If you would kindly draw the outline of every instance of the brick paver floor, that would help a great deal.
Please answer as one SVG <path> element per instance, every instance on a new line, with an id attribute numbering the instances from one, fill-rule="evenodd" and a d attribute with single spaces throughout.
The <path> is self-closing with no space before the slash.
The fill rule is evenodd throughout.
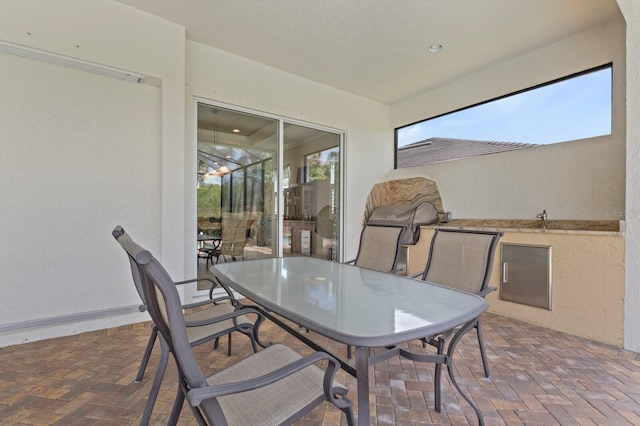
<path id="1" fill-rule="evenodd" d="M 560 333 L 491 314 L 484 314 L 485 341 L 492 372 L 491 379 L 484 378 L 474 332 L 465 336 L 458 348 L 455 359 L 456 378 L 482 411 L 487 425 L 640 425 L 640 354 Z M 72 336 L 24 344 L 0 349 L 0 425 L 102 425 L 139 424 L 160 352 L 157 345 L 143 382 L 133 383 L 148 336 L 149 322 Z M 464 425 L 477 423 L 473 412 L 459 396 L 445 377 L 442 386 L 443 406 L 440 414 L 433 410 L 433 366 L 394 358 L 374 366 L 371 385 L 371 425 Z M 236 334 L 233 340 L 233 356 L 226 357 L 226 341 L 215 351 L 209 343 L 196 348 L 196 354 L 206 372 L 213 372 L 252 353 L 247 337 Z M 171 360 L 152 418 L 152 424 L 165 425 L 177 388 L 175 368 Z M 331 425 L 345 423 L 338 410 L 325 403 L 299 422 L 304 425 Z M 302 352 L 309 351 L 306 347 L 268 321 L 260 330 L 264 341 L 283 342 Z M 312 338 L 341 355 L 346 355 L 346 347 L 311 333 Z M 189 408 L 184 406 L 179 422 L 182 426 L 197 424 Z M 355 400 L 355 380 L 341 371 L 338 378 L 348 385 L 350 397 Z M 423 351 L 419 342 L 410 342 L 411 350 Z"/>

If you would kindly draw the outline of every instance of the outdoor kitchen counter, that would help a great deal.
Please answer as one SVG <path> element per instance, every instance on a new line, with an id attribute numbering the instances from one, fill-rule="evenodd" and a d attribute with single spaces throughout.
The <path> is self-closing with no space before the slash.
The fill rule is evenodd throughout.
<path id="1" fill-rule="evenodd" d="M 490 284 L 498 289 L 487 296 L 489 303 L 489 312 L 559 331 L 620 347 L 623 343 L 625 287 L 625 248 L 624 221 L 548 221 L 549 229 L 542 230 L 540 220 L 485 220 L 460 219 L 432 226 L 420 227 L 420 239 L 415 245 L 407 246 L 407 267 L 410 274 L 423 270 L 426 265 L 431 240 L 435 227 L 466 228 L 503 231 L 503 235 L 495 255 Z M 502 275 L 501 255 L 503 243 L 509 244 L 551 247 L 551 309 L 549 310 L 500 299 L 500 290 Z"/>
<path id="2" fill-rule="evenodd" d="M 437 224 L 429 227 L 441 227 L 464 228 L 488 230 L 495 230 L 526 233 L 558 233 L 571 234 L 575 233 L 582 234 L 613 235 L 619 235 L 624 233 L 624 221 L 618 221 L 610 220 L 606 221 L 584 220 L 549 220 L 547 223 L 547 230 L 543 229 L 541 220 L 482 219 L 455 219 L 449 222 Z"/>

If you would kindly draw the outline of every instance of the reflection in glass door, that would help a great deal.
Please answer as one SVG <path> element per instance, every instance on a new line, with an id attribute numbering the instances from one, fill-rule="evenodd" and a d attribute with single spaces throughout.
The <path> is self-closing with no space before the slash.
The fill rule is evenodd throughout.
<path id="1" fill-rule="evenodd" d="M 212 263 L 277 256 L 276 184 L 277 180 L 278 124 L 276 120 L 200 103 L 198 107 L 197 180 L 197 195 L 198 269 L 208 268 Z"/>
<path id="2" fill-rule="evenodd" d="M 283 161 L 284 169 L 283 190 L 284 205 L 283 218 L 283 251 L 285 255 L 307 255 L 336 260 L 339 260 L 340 210 L 340 141 L 341 135 L 300 125 L 285 123 L 283 136 L 284 144 Z"/>
<path id="3" fill-rule="evenodd" d="M 341 134 L 211 105 L 198 102 L 197 183 L 198 271 L 206 271 L 212 263 L 269 257 L 297 255 L 305 255 L 340 260 L 340 156 Z M 282 182 L 282 212 L 279 213 L 278 182 Z M 283 153 L 282 161 L 277 161 L 280 145 Z M 278 176 L 278 167 L 282 167 L 282 174 Z M 283 134 L 278 134 L 282 124 Z"/>

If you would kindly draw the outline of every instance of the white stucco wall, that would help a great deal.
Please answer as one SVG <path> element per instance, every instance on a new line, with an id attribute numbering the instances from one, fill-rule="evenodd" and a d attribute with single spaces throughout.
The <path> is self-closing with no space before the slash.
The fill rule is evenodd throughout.
<path id="1" fill-rule="evenodd" d="M 99 169 L 106 174 L 99 187 L 78 183 L 47 198 L 43 210 L 47 219 L 34 225 L 33 203 L 0 212 L 4 235 L 0 245 L 1 262 L 0 281 L 4 295 L 0 311 L 0 346 L 147 319 L 146 315 L 121 313 L 135 310 L 138 301 L 124 255 L 109 234 L 114 225 L 121 224 L 158 256 L 175 279 L 194 276 L 191 230 L 195 228 L 195 120 L 192 97 L 197 96 L 346 131 L 346 167 L 356 172 L 346 182 L 345 223 L 356 223 L 358 227 L 347 226 L 345 253 L 355 254 L 360 222 L 367 192 L 392 166 L 392 137 L 389 108 L 220 51 L 189 43 L 191 53 L 186 66 L 184 28 L 109 0 L 9 1 L 0 3 L 0 40 L 6 41 L 144 74 L 148 84 L 136 86 L 93 74 L 70 80 L 66 87 L 53 88 L 48 64 L 23 65 L 32 60 L 0 55 L 0 69 L 15 69 L 11 77 L 30 71 L 41 84 L 32 98 L 45 101 L 32 115 L 27 106 L 19 111 L 6 102 L 1 119 L 12 124 L 11 134 L 5 132 L 0 143 L 13 164 L 3 168 L 2 199 L 15 206 L 21 195 L 31 199 L 39 195 L 32 180 L 16 178 L 33 164 L 28 146 L 19 145 L 40 132 L 58 159 L 72 156 L 74 161 L 60 165 L 41 157 L 35 166 L 51 188 L 58 188 L 88 171 L 100 159 Z M 93 135 L 70 136 L 63 131 L 81 126 L 79 114 L 85 107 L 96 121 L 99 114 L 113 113 Z M 121 117 L 126 123 L 117 121 L 118 108 L 95 108 L 104 93 L 126 101 L 136 114 Z M 3 99 L 18 98 L 17 84 L 0 84 Z M 40 241 L 47 242 L 42 247 L 56 256 L 30 257 L 25 251 L 36 250 Z M 152 105 L 136 98 L 136 90 L 151 93 Z M 93 82 L 92 91 L 78 88 L 85 80 Z M 68 105 L 61 104 L 58 90 L 63 91 Z M 64 69 L 65 76 L 81 71 Z M 79 106 L 70 110 L 75 98 Z"/>
<path id="2" fill-rule="evenodd" d="M 612 135 L 608 136 L 446 162 L 392 171 L 387 177 L 395 179 L 410 176 L 424 176 L 437 180 L 445 209 L 452 212 L 454 218 L 533 219 L 545 208 L 551 219 L 623 219 L 610 217 L 611 212 L 623 212 L 625 204 L 625 31 L 623 22 L 616 22 L 539 49 L 472 74 L 464 78 L 396 105 L 392 106 L 392 124 L 397 127 L 457 109 L 604 64 L 613 62 L 614 85 Z"/>
<path id="3" fill-rule="evenodd" d="M 0 40 L 149 75 L 152 85 L 129 83 L 111 78 L 5 54 L 0 55 L 1 145 L 3 160 L 0 183 L 0 197 L 3 201 L 0 221 L 3 237 L 0 241 L 0 284 L 3 294 L 0 304 L 0 345 L 106 327 L 148 318 L 135 310 L 139 300 L 133 288 L 126 258 L 109 233 L 119 223 L 163 259 L 170 272 L 180 277 L 184 268 L 184 29 L 109 0 L 11 1 L 0 2 Z"/>

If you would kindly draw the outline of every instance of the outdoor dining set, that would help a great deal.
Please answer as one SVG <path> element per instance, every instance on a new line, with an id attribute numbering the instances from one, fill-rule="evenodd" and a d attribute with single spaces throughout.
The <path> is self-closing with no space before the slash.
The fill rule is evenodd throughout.
<path id="1" fill-rule="evenodd" d="M 151 335 L 136 379 L 141 381 L 156 341 L 160 341 L 161 357 L 143 415 L 142 424 L 148 424 L 170 357 L 174 358 L 178 371 L 178 389 L 168 424 L 176 424 L 185 400 L 200 424 L 274 424 L 291 423 L 303 417 L 320 404 L 332 404 L 340 410 L 347 424 L 370 424 L 370 379 L 374 365 L 397 356 L 415 362 L 434 363 L 434 410 L 441 411 L 442 373 L 445 366 L 453 389 L 473 408 L 479 424 L 484 424 L 482 412 L 458 384 L 453 366 L 457 344 L 466 333 L 475 329 L 485 376 L 489 378 L 490 370 L 484 347 L 481 316 L 488 306 L 484 296 L 496 289 L 489 286 L 493 258 L 501 232 L 435 227 L 425 268 L 419 275 L 407 276 L 397 262 L 407 226 L 369 223 L 363 226 L 357 258 L 345 263 L 309 256 L 271 257 L 253 260 L 214 262 L 220 256 L 243 256 L 233 251 L 234 234 L 246 233 L 246 222 L 223 227 L 221 236 L 199 234 L 199 251 L 211 266 L 212 277 L 175 282 L 153 254 L 136 243 L 122 227 L 118 226 L 111 232 L 127 254 L 134 282 L 142 303 L 140 308 L 149 312 L 152 320 Z M 251 342 L 253 353 L 234 364 L 207 376 L 193 351 L 195 347 L 211 341 L 216 349 L 220 338 L 229 335 L 227 353 L 232 355 L 232 334 L 246 335 Z M 307 345 L 311 351 L 303 356 L 283 343 L 261 341 L 260 325 L 268 320 Z M 210 287 L 209 297 L 197 303 L 182 304 L 178 287 L 194 282 Z M 348 347 L 347 357 L 340 357 L 312 338 L 316 334 Z M 356 396 L 336 379 L 336 373 L 341 369 L 357 381 Z M 423 351 L 410 351 L 407 342 L 420 341 Z"/>

